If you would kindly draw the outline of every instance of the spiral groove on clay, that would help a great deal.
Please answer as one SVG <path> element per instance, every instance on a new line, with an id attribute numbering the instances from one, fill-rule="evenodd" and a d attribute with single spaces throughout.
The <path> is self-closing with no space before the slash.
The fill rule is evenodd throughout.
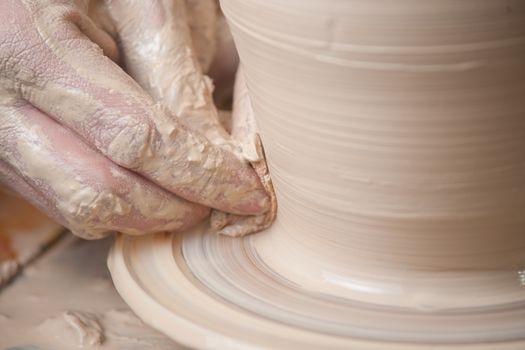
<path id="1" fill-rule="evenodd" d="M 265 232 L 237 240 L 204 234 L 201 228 L 178 237 L 119 238 L 112 258 L 126 282 L 120 284 L 148 291 L 144 299 L 123 295 L 133 305 L 147 298 L 166 313 L 166 325 L 181 325 L 220 344 L 287 349 L 418 349 L 455 347 L 459 343 L 462 349 L 522 349 L 525 341 L 525 292 L 523 278 L 525 265 L 525 3 L 519 0 L 439 1 L 400 0 L 382 1 L 342 0 L 222 0 L 222 7 L 231 27 L 243 67 L 254 113 L 259 127 L 279 205 L 277 221 Z M 199 341 L 159 323 L 159 328 L 193 346 L 200 346 Z M 152 315 L 138 305 L 134 309 L 145 318 Z M 148 276 L 142 265 L 148 265 L 159 277 Z"/>

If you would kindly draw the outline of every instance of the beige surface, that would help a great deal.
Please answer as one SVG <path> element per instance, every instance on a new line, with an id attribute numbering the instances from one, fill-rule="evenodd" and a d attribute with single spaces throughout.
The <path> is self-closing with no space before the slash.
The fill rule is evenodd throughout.
<path id="1" fill-rule="evenodd" d="M 10 285 L 0 292 L 0 350 L 15 346 L 29 349 L 31 345 L 39 349 L 70 350 L 79 348 L 96 350 L 111 349 L 143 349 L 176 350 L 183 349 L 172 341 L 142 323 L 131 311 L 115 291 L 106 268 L 106 255 L 112 239 L 93 241 L 83 241 L 68 233 L 41 258 L 29 267 Z"/>

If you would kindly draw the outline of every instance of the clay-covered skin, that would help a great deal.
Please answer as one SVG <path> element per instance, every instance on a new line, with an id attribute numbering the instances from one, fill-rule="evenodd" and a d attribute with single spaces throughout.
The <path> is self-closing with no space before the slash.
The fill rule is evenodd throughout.
<path id="1" fill-rule="evenodd" d="M 265 214 L 252 216 L 237 215 L 216 210 L 212 211 L 210 222 L 212 231 L 221 234 L 229 236 L 237 237 L 261 231 L 269 227 L 274 221 L 277 215 L 277 202 L 275 194 L 264 154 L 262 143 L 257 127 L 248 90 L 246 84 L 242 67 L 239 67 L 235 80 L 233 109 L 231 119 L 231 130 L 232 138 L 239 142 L 243 157 L 248 160 L 255 170 L 270 197 L 270 208 Z"/>
<path id="2" fill-rule="evenodd" d="M 258 214 L 267 210 L 269 200 L 255 173 L 225 132 L 219 129 L 211 96 L 211 81 L 202 74 L 198 57 L 192 45 L 185 3 L 179 0 L 146 2 L 136 1 L 63 1 L 59 0 L 29 1 L 8 0 L 0 2 L 0 11 L 7 20 L 0 22 L 0 107 L 2 117 L 0 127 L 0 180 L 81 236 L 88 238 L 97 238 L 113 231 L 135 234 L 186 229 L 208 215 L 209 207 L 239 214 Z M 197 26 L 195 37 L 206 37 L 206 26 Z M 120 62 L 125 71 L 115 62 Z"/>

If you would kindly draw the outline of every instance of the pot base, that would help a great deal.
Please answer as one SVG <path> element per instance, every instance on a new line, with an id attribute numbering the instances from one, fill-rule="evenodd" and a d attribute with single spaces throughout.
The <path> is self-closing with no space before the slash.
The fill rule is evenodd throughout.
<path id="1" fill-rule="evenodd" d="M 517 301 L 484 306 L 431 310 L 379 304 L 323 293 L 306 288 L 284 277 L 264 263 L 253 244 L 253 236 L 242 238 L 232 238 L 205 233 L 205 226 L 200 226 L 182 235 L 161 234 L 153 236 L 131 237 L 119 236 L 110 254 L 108 263 L 116 288 L 133 310 L 146 322 L 182 344 L 197 348 L 232 349 L 261 348 L 284 349 L 406 349 L 453 348 L 460 344 L 463 349 L 525 349 L 525 302 Z M 518 280 L 515 284 L 525 300 L 525 291 Z"/>

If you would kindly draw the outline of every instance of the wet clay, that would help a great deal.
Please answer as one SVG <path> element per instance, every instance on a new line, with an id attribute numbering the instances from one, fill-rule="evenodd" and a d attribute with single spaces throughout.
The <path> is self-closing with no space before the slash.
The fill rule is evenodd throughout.
<path id="1" fill-rule="evenodd" d="M 108 11 L 104 12 L 99 7 L 89 8 L 90 1 L 62 2 L 58 0 L 34 1 L 2 1 L 0 10 L 16 15 L 12 23 L 1 25 L 1 32 L 8 38 L 24 33 L 24 39 L 13 45 L 0 45 L 0 55 L 9 62 L 0 73 L 0 95 L 4 126 L 1 131 L 5 147 L 2 157 L 1 176 L 7 178 L 14 189 L 83 238 L 97 238 L 115 231 L 137 234 L 165 231 L 182 231 L 207 217 L 210 207 L 238 214 L 259 214 L 266 211 L 269 200 L 256 174 L 241 154 L 239 148 L 220 127 L 212 100 L 210 79 L 204 76 L 192 44 L 192 37 L 184 1 L 136 2 L 122 10 L 118 2 L 108 2 Z M 117 49 L 114 30 L 118 33 L 118 55 L 110 53 Z M 147 206 L 142 205 L 143 195 L 147 195 Z M 194 25 L 195 31 L 204 31 L 204 27 Z M 97 23 L 88 16 L 101 16 Z M 112 60 L 121 62 L 126 72 Z M 152 16 L 143 16 L 143 10 Z M 203 34 L 195 38 L 210 36 Z"/>
<path id="2" fill-rule="evenodd" d="M 210 232 L 235 237 L 243 236 L 249 234 L 259 232 L 271 226 L 277 215 L 277 201 L 265 156 L 261 139 L 257 127 L 246 84 L 244 77 L 244 73 L 241 66 L 237 71 L 234 90 L 234 100 L 233 111 L 231 119 L 231 130 L 232 138 L 239 143 L 243 158 L 249 161 L 251 165 L 254 169 L 270 200 L 269 210 L 264 214 L 253 216 L 245 216 L 237 215 L 216 210 L 212 211 L 210 219 Z"/>
<path id="3" fill-rule="evenodd" d="M 254 4 L 243 4 L 239 1 L 225 1 L 223 8 L 229 20 L 244 68 L 253 107 L 264 144 L 279 203 L 279 215 L 274 226 L 255 238 L 254 246 L 263 261 L 283 276 L 308 289 L 377 303 L 422 308 L 444 308 L 515 301 L 524 297 L 515 279 L 525 264 L 525 217 L 522 212 L 525 205 L 525 120 L 523 116 L 525 29 L 523 6 L 518 2 L 512 2 L 510 13 L 496 1 L 481 1 L 474 7 L 446 2 L 423 8 L 414 1 L 396 1 L 379 10 L 372 4 L 338 1 L 329 9 L 320 1 L 278 3 L 273 1 L 264 6 L 266 16 L 260 16 Z M 508 274 L 505 293 L 496 295 L 492 279 L 502 271 Z M 290 27 L 283 17 L 296 12 L 296 25 Z M 462 281 L 468 281 L 476 295 L 474 299 Z M 470 18 L 478 19 L 471 28 Z M 271 29 L 266 25 L 270 17 L 272 21 Z"/>
<path id="4" fill-rule="evenodd" d="M 423 4 L 416 0 L 395 0 L 379 6 L 373 2 L 339 0 L 327 1 L 227 0 L 220 2 L 237 45 L 251 104 L 264 145 L 280 211 L 274 225 L 258 234 L 236 239 L 206 233 L 203 226 L 181 236 L 119 237 L 109 257 L 109 266 L 118 291 L 138 315 L 148 323 L 182 343 L 200 348 L 343 349 L 523 349 L 525 342 L 525 294 L 523 276 L 525 265 L 525 121 L 523 117 L 525 82 L 525 9 L 520 1 L 481 0 L 474 3 L 443 1 Z"/>

